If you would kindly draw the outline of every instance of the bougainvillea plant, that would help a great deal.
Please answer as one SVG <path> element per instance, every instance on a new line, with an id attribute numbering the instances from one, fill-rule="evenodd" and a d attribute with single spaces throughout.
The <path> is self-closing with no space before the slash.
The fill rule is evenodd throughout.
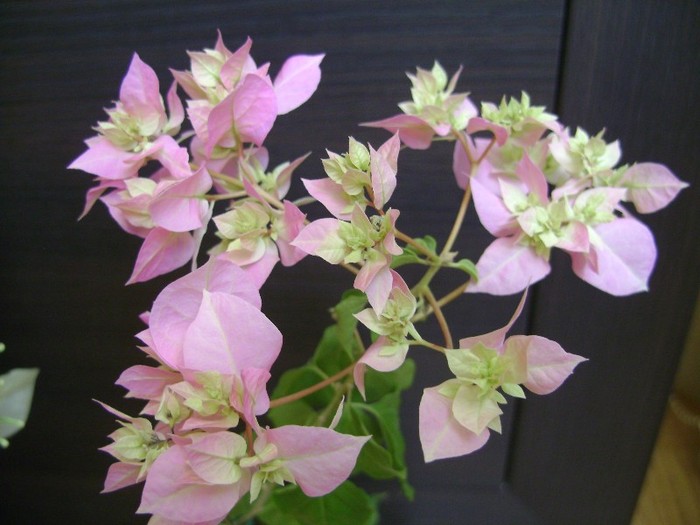
<path id="1" fill-rule="evenodd" d="M 620 145 L 579 129 L 572 133 L 542 107 L 531 105 L 528 94 L 477 108 L 467 95 L 456 91 L 460 71 L 449 77 L 439 63 L 410 75 L 412 100 L 398 104 L 402 113 L 363 125 L 388 130 L 387 140 L 375 148 L 350 137 L 346 153 L 330 152 L 317 165 L 327 176 L 302 181 L 309 195 L 292 200 L 286 199 L 294 171 L 306 159 L 305 155 L 272 167 L 265 141 L 278 118 L 309 100 L 320 82 L 322 55 L 295 55 L 286 60 L 274 78 L 251 58 L 251 39 L 232 52 L 219 36 L 214 48 L 190 53 L 190 70 L 176 71 L 164 103 L 157 74 L 134 53 L 118 98 L 86 142 L 87 150 L 68 166 L 96 176 L 96 185 L 87 192 L 85 215 L 99 199 L 122 229 L 144 240 L 127 284 L 143 282 L 191 263 L 191 272 L 165 286 L 142 319 L 147 327 L 137 336 L 152 364 L 130 366 L 116 381 L 132 397 L 146 401 L 140 415 L 131 416 L 104 405 L 120 424 L 103 450 L 116 458 L 106 475 L 105 493 L 144 481 L 139 513 L 152 514 L 151 524 L 290 523 L 331 523 L 351 511 L 355 523 L 372 523 L 376 518 L 376 500 L 347 479 L 354 474 L 398 481 L 407 497 L 411 497 L 398 418 L 400 393 L 412 384 L 415 366 L 409 354 L 424 347 L 452 373 L 452 379 L 425 389 L 419 408 L 419 433 L 426 462 L 475 452 L 501 427 L 500 416 L 507 396 L 524 399 L 526 391 L 545 395 L 557 389 L 583 359 L 545 337 L 508 334 L 523 307 L 527 287 L 547 276 L 552 248 L 569 253 L 575 275 L 611 295 L 626 295 L 645 291 L 657 255 L 652 232 L 625 207 L 629 203 L 642 215 L 665 207 L 685 185 L 662 165 L 650 163 L 619 166 Z M 333 310 L 333 320 L 307 365 L 283 373 L 269 394 L 270 369 L 283 348 L 283 336 L 261 309 L 260 289 L 277 265 L 293 266 L 309 254 L 346 269 L 353 284 Z M 399 230 L 401 211 L 391 207 L 402 148 L 428 149 L 435 140 L 455 142 L 451 168 L 462 196 L 450 234 L 442 247 L 429 235 L 417 239 Z M 519 306 L 505 327 L 480 335 L 463 334 L 448 325 L 441 310 L 464 293 L 523 294 Z M 482 224 L 495 238 L 475 264 L 452 250 L 471 200 Z M 464 271 L 464 284 L 443 297 L 435 297 L 431 284 L 443 269 Z M 434 317 L 444 338 L 438 342 L 423 339 L 417 323 Z M 318 200 L 331 215 L 309 222 L 301 207 Z M 425 268 L 421 278 L 409 285 L 399 272 L 407 264 Z M 205 236 L 212 220 L 216 240 Z M 184 106 L 177 89 L 187 95 Z"/>

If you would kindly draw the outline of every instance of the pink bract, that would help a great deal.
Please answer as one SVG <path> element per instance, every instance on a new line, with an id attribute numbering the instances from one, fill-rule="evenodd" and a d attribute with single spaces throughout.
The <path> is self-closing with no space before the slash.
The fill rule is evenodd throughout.
<path id="1" fill-rule="evenodd" d="M 362 446 L 369 440 L 371 436 L 354 436 L 342 434 L 327 428 L 290 425 L 267 430 L 256 440 L 256 450 L 269 443 L 274 444 L 278 450 L 278 457 L 284 460 L 286 466 L 294 476 L 296 482 L 305 494 L 312 497 L 318 497 L 329 493 L 348 478 L 353 469 Z"/>
<path id="2" fill-rule="evenodd" d="M 204 290 L 202 302 L 195 318 L 185 332 L 181 355 L 175 358 L 181 360 L 183 367 L 188 370 L 208 372 L 215 371 L 225 375 L 240 375 L 243 370 L 251 367 L 269 370 L 279 354 L 282 344 L 282 337 L 279 331 L 266 316 L 248 302 L 234 295 Z"/>
<path id="3" fill-rule="evenodd" d="M 461 339 L 459 350 L 447 350 L 448 363 L 456 378 L 424 390 L 419 411 L 419 423 L 420 437 L 426 461 L 463 455 L 478 449 L 489 439 L 489 428 L 500 429 L 500 421 L 494 427 L 492 419 L 497 419 L 501 412 L 489 393 L 500 385 L 505 391 L 516 392 L 511 383 L 520 383 L 536 394 L 547 394 L 557 389 L 584 358 L 566 352 L 555 342 L 539 336 L 512 336 L 506 339 L 506 334 L 522 311 L 525 300 L 524 294 L 514 314 L 504 327 L 482 335 Z M 481 369 L 473 364 L 479 353 L 488 352 L 503 358 L 500 366 L 504 368 L 497 380 L 504 382 L 488 388 L 478 376 L 472 377 Z"/>
<path id="4" fill-rule="evenodd" d="M 602 187 L 581 190 L 577 193 L 555 192 L 559 204 L 566 200 L 572 216 L 556 230 L 556 241 L 544 248 L 537 245 L 541 231 L 540 216 L 556 203 L 549 202 L 547 183 L 541 170 L 526 154 L 516 167 L 517 180 L 490 173 L 481 172 L 471 179 L 475 207 L 482 223 L 497 238 L 485 251 L 477 263 L 478 281 L 469 285 L 466 292 L 483 292 L 501 296 L 516 293 L 545 277 L 550 272 L 549 249 L 557 247 L 571 254 L 574 272 L 585 281 L 612 295 L 626 295 L 646 290 L 648 280 L 654 265 L 656 254 L 653 238 L 647 227 L 632 218 L 620 218 L 614 214 L 620 210 L 619 202 L 625 194 L 624 188 Z M 580 213 L 580 217 L 574 214 L 579 210 L 589 210 Z M 598 222 L 597 216 L 607 217 Z M 582 222 L 593 216 L 590 223 Z"/>
<path id="5" fill-rule="evenodd" d="M 150 469 L 144 488 L 140 506 L 137 512 L 157 515 L 161 519 L 171 520 L 188 524 L 197 524 L 209 521 L 213 523 L 219 523 L 247 491 L 250 481 L 246 476 L 236 483 L 228 484 L 213 484 L 207 482 L 197 475 L 189 464 L 189 457 L 185 446 L 174 445 L 158 457 Z"/>
<path id="6" fill-rule="evenodd" d="M 277 114 L 285 114 L 297 108 L 309 99 L 316 90 L 321 78 L 320 64 L 325 55 L 320 53 L 319 55 L 295 55 L 286 60 L 274 81 L 273 86 L 277 99 Z"/>
<path id="7" fill-rule="evenodd" d="M 120 93 L 120 100 L 112 111 L 123 112 L 132 120 L 142 136 L 143 148 L 137 150 L 115 144 L 106 135 L 98 135 L 87 140 L 88 150 L 76 159 L 68 167 L 72 169 L 80 169 L 104 179 L 116 180 L 134 177 L 148 159 L 168 154 L 171 147 L 179 148 L 174 142 L 164 143 L 161 139 L 169 134 L 177 133 L 184 117 L 184 112 L 173 85 L 168 93 L 168 102 L 172 116 L 168 119 L 159 89 L 159 83 L 154 71 L 134 53 L 128 72 L 122 82 Z"/>
<path id="8" fill-rule="evenodd" d="M 173 232 L 160 228 L 154 228 L 148 233 L 138 254 L 134 269 L 126 284 L 146 281 L 176 269 L 188 262 L 194 254 L 195 244 L 191 234 L 184 232 Z"/>
<path id="9" fill-rule="evenodd" d="M 205 291 L 234 295 L 251 304 L 254 308 L 259 309 L 261 305 L 260 295 L 258 289 L 239 267 L 223 258 L 213 258 L 200 268 L 168 285 L 156 298 L 150 316 L 150 335 L 152 343 L 161 359 L 171 367 L 177 369 L 184 366 L 183 355 L 185 334 L 197 316 L 202 304 Z"/>
<path id="10" fill-rule="evenodd" d="M 660 210 L 669 204 L 683 188 L 688 187 L 687 183 L 681 181 L 664 165 L 653 163 L 642 163 L 634 165 L 625 172 L 622 182 L 628 187 L 628 199 L 634 203 L 636 209 L 641 213 L 650 213 Z"/>

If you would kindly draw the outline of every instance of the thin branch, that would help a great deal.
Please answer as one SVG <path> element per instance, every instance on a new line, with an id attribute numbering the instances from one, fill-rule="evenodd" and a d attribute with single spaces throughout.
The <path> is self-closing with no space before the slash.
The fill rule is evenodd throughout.
<path id="1" fill-rule="evenodd" d="M 469 279 L 457 287 L 437 301 L 437 305 L 441 307 L 451 302 L 461 296 L 465 291 L 471 279 Z"/>
<path id="2" fill-rule="evenodd" d="M 447 349 L 438 345 L 421 339 L 422 340 L 416 340 L 409 343 L 414 346 L 422 346 L 439 352 L 444 354 Z"/>
<path id="3" fill-rule="evenodd" d="M 284 204 L 278 199 L 266 191 L 261 188 L 263 187 L 257 186 L 255 190 L 263 199 L 280 210 L 284 210 Z M 249 181 L 254 185 L 256 181 Z"/>
<path id="4" fill-rule="evenodd" d="M 303 398 L 316 392 L 343 378 L 351 373 L 355 366 L 355 362 L 348 367 L 316 384 L 295 393 L 270 401 L 270 408 L 272 408 L 293 402 Z"/>
<path id="5" fill-rule="evenodd" d="M 243 188 L 243 185 L 240 179 L 215 171 L 208 169 L 209 174 L 213 179 L 217 179 L 234 185 L 240 188 Z"/>
<path id="6" fill-rule="evenodd" d="M 463 283 L 441 298 L 437 302 L 438 306 L 442 307 L 463 295 L 470 281 L 469 279 Z M 429 305 L 425 310 L 420 313 L 415 315 L 411 320 L 415 322 L 421 321 L 433 314 L 433 308 Z"/>
<path id="7" fill-rule="evenodd" d="M 459 131 L 453 130 L 453 135 L 455 136 L 462 146 L 470 163 L 470 164 L 474 164 L 474 159 L 468 144 L 465 134 Z"/>
<path id="8" fill-rule="evenodd" d="M 246 425 L 244 433 L 245 438 L 247 445 L 247 451 L 249 456 L 255 455 L 253 444 L 253 433 L 252 428 L 250 424 L 246 422 Z"/>
<path id="9" fill-rule="evenodd" d="M 486 157 L 493 146 L 495 144 L 496 140 L 495 136 L 493 137 L 492 137 L 489 143 L 480 157 L 476 160 L 476 164 L 478 164 Z"/>
<path id="10" fill-rule="evenodd" d="M 466 212 L 471 196 L 471 187 L 469 183 L 467 183 L 460 206 L 458 211 L 451 231 L 441 253 L 441 256 L 446 255 L 452 248 L 463 223 Z M 473 164 L 472 171 L 474 171 L 475 164 Z"/>
<path id="11" fill-rule="evenodd" d="M 445 340 L 445 344 L 447 348 L 453 348 L 453 340 L 446 320 L 439 305 L 438 304 L 430 288 L 425 288 L 425 297 L 432 308 Z"/>
<path id="12" fill-rule="evenodd" d="M 247 196 L 247 194 L 244 190 L 239 192 L 223 194 L 207 195 L 203 196 L 205 200 L 210 201 L 231 200 L 236 199 Z"/>

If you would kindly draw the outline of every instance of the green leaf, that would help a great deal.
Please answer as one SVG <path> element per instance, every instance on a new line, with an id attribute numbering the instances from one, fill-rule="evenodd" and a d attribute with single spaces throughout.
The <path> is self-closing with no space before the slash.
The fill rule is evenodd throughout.
<path id="1" fill-rule="evenodd" d="M 422 264 L 423 262 L 421 258 L 417 254 L 413 248 L 406 246 L 402 254 L 393 257 L 391 263 L 391 268 L 395 269 L 408 264 Z"/>
<path id="2" fill-rule="evenodd" d="M 307 497 L 296 485 L 277 490 L 273 493 L 258 517 L 265 525 L 373 525 L 377 523 L 379 518 L 377 502 L 364 491 L 347 480 L 330 494 L 315 498 Z"/>
<path id="3" fill-rule="evenodd" d="M 339 338 L 340 324 L 332 325 L 326 329 L 308 365 L 286 371 L 281 378 L 270 399 L 276 399 L 299 392 L 322 381 L 346 368 L 356 361 L 355 348 L 359 346 L 355 340 L 354 331 L 356 321 L 352 313 L 364 306 L 366 300 L 364 294 L 347 293 L 337 307 L 339 322 L 341 318 L 345 324 L 347 345 L 342 345 Z M 290 403 L 271 409 L 268 415 L 275 427 L 287 424 L 318 425 L 319 417 L 335 399 L 336 387 L 329 385 L 321 390 Z"/>
<path id="4" fill-rule="evenodd" d="M 300 521 L 292 517 L 290 510 L 280 506 L 276 500 L 270 497 L 266 502 L 261 512 L 256 516 L 258 521 L 266 525 L 304 525 Z M 282 492 L 289 489 L 286 488 L 275 491 L 278 492 Z M 297 486 L 292 488 L 294 488 L 298 490 Z"/>
<path id="5" fill-rule="evenodd" d="M 363 402 L 356 390 L 346 402 L 343 414 L 336 430 L 343 433 L 360 436 L 372 435 L 372 439 L 365 445 L 359 455 L 355 471 L 364 473 L 376 479 L 397 479 L 408 499 L 412 499 L 414 490 L 408 483 L 404 456 L 405 446 L 399 420 L 400 393 L 412 385 L 415 372 L 415 363 L 409 358 L 398 370 L 382 374 L 368 367 L 365 378 L 367 403 Z M 309 364 L 286 372 L 281 378 L 272 395 L 272 400 L 298 392 L 344 369 L 357 359 L 347 345 L 356 345 L 354 331 L 357 322 L 353 315 L 366 305 L 366 297 L 362 294 L 351 292 L 346 294 L 333 311 L 338 323 L 327 328 Z M 293 402 L 270 410 L 269 417 L 274 425 L 296 424 L 305 425 L 318 424 L 319 418 L 325 419 L 329 404 L 339 400 L 337 387 L 329 386 L 320 391 Z M 342 345 L 339 333 L 345 331 L 346 345 Z M 274 510 L 270 510 L 267 517 L 274 516 Z M 286 520 L 291 525 L 297 522 Z"/>
<path id="6" fill-rule="evenodd" d="M 415 238 L 415 241 L 422 245 L 426 248 L 434 253 L 436 253 L 437 246 L 437 242 L 435 238 L 429 235 L 427 235 L 421 238 Z"/>
<path id="7" fill-rule="evenodd" d="M 312 363 L 325 374 L 324 378 L 333 375 L 347 367 L 355 361 L 351 347 L 346 347 L 340 343 L 338 325 L 333 325 L 326 328 L 311 360 Z"/>
<path id="8" fill-rule="evenodd" d="M 471 260 L 467 259 L 462 259 L 449 265 L 452 268 L 458 269 L 470 275 L 474 280 L 478 280 L 478 272 L 475 264 Z"/>
<path id="9" fill-rule="evenodd" d="M 343 295 L 341 300 L 332 310 L 332 315 L 337 323 L 326 328 L 311 360 L 317 367 L 330 376 L 346 368 L 360 357 L 363 350 L 356 339 L 355 330 L 358 322 L 354 315 L 365 307 L 367 303 L 365 294 L 356 290 L 348 290 Z"/>
<path id="10" fill-rule="evenodd" d="M 357 290 L 348 290 L 343 295 L 340 302 L 332 309 L 332 314 L 336 322 L 338 329 L 338 342 L 354 356 L 354 358 L 359 358 L 362 350 L 357 343 L 355 336 L 355 329 L 358 322 L 354 315 L 364 309 L 367 304 L 367 299 L 365 294 Z"/>
<path id="11" fill-rule="evenodd" d="M 408 358 L 400 368 L 390 372 L 379 372 L 367 366 L 365 376 L 366 396 L 367 402 L 373 402 L 392 392 L 405 390 L 413 384 L 415 373 L 415 363 L 412 359 Z"/>
<path id="12" fill-rule="evenodd" d="M 392 259 L 391 267 L 396 268 L 408 264 L 427 264 L 425 257 L 413 247 L 408 244 L 401 255 L 395 256 Z M 414 239 L 417 243 L 421 245 L 429 251 L 436 255 L 437 243 L 436 239 L 429 235 L 423 237 Z"/>
<path id="13" fill-rule="evenodd" d="M 357 461 L 355 469 L 356 472 L 363 472 L 376 479 L 389 479 L 395 477 L 400 477 L 401 473 L 393 467 L 393 458 L 390 452 L 380 444 L 377 438 L 368 441 L 363 447 Z M 377 426 L 371 419 L 370 415 L 357 408 L 353 402 L 344 407 L 343 417 L 336 428 L 338 432 L 354 435 L 368 435 L 379 436 L 379 430 Z M 375 427 L 371 431 L 368 426 Z"/>
<path id="14" fill-rule="evenodd" d="M 408 482 L 408 474 L 405 462 L 405 441 L 400 426 L 399 412 L 400 408 L 400 392 L 395 392 L 370 405 L 362 405 L 364 411 L 371 415 L 378 424 L 380 431 L 376 436 L 381 436 L 383 446 L 391 456 L 392 462 L 392 467 L 396 472 L 396 477 L 399 481 L 406 497 L 412 501 L 414 494 L 414 489 Z"/>
<path id="15" fill-rule="evenodd" d="M 371 435 L 372 437 L 364 446 L 358 457 L 355 472 L 365 474 L 375 479 L 387 479 L 396 478 L 400 483 L 407 498 L 412 499 L 414 492 L 407 479 L 407 470 L 404 457 L 405 445 L 399 425 L 399 419 L 400 395 L 398 391 L 386 396 L 380 401 L 371 405 L 358 402 L 346 403 L 343 416 L 338 426 L 337 430 L 344 433 L 356 435 Z"/>
<path id="16" fill-rule="evenodd" d="M 226 519 L 219 525 L 234 525 L 238 523 L 240 519 L 250 512 L 253 505 L 250 502 L 250 498 L 246 495 L 240 499 L 229 513 Z"/>
<path id="17" fill-rule="evenodd" d="M 358 396 L 345 404 L 343 415 L 336 430 L 343 433 L 361 436 L 371 435 L 372 437 L 365 445 L 359 455 L 355 471 L 377 479 L 386 479 L 397 478 L 407 498 L 412 499 L 414 491 L 408 482 L 405 460 L 405 445 L 400 426 L 399 414 L 401 398 L 401 391 L 412 385 L 415 369 L 413 360 L 408 360 L 398 370 L 388 373 L 381 373 L 368 369 L 366 379 L 368 392 L 367 403 Z"/>

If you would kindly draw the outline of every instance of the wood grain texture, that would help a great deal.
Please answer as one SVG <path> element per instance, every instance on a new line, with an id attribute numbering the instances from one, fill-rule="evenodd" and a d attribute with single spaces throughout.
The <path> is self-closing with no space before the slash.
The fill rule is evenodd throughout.
<path id="1" fill-rule="evenodd" d="M 653 161 L 667 164 L 677 175 L 692 185 L 668 209 L 643 219 L 655 234 L 659 254 L 649 293 L 619 299 L 605 296 L 575 280 L 568 269 L 569 261 L 564 257 L 555 258 L 555 273 L 538 289 L 531 331 L 554 338 L 569 350 L 590 358 L 557 396 L 566 400 L 561 404 L 532 399 L 522 405 L 513 452 L 512 475 L 514 489 L 550 524 L 629 523 L 687 331 L 699 284 L 700 239 L 700 161 L 695 134 L 695 116 L 700 115 L 699 36 L 700 6 L 695 2 L 630 1 L 583 1 L 571 3 L 559 111 L 565 123 L 595 132 L 606 126 L 608 140 L 621 140 L 624 161 Z M 549 448 L 557 453 L 541 455 L 538 451 Z"/>

